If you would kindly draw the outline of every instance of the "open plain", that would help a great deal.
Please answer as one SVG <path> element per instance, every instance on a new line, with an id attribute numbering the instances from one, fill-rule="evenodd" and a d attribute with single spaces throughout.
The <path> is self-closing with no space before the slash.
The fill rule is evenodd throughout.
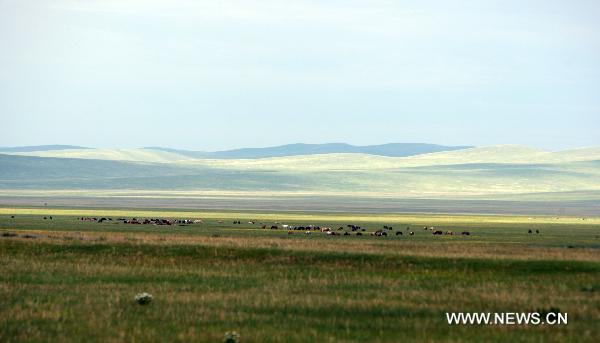
<path id="1" fill-rule="evenodd" d="M 84 341 L 219 341 L 227 331 L 237 331 L 245 342 L 360 341 L 398 342 L 431 340 L 452 341 L 471 339 L 490 341 L 595 341 L 600 334 L 597 324 L 600 313 L 600 217 L 475 215 L 264 212 L 67 208 L 0 208 L 0 324 L 0 341 L 63 340 Z M 446 312 L 543 312 L 557 309 L 568 314 L 568 325 L 448 325 Z M 173 225 L 125 224 L 135 218 L 138 222 L 152 218 L 169 218 Z M 144 306 L 136 304 L 133 297 L 142 291 L 154 295 L 154 301 Z M 190 224 L 178 224 L 173 220 L 188 220 Z M 387 236 L 372 236 L 376 232 L 386 232 Z M 326 227 L 335 235 L 322 232 Z M 348 225 L 359 227 L 354 232 Z"/>

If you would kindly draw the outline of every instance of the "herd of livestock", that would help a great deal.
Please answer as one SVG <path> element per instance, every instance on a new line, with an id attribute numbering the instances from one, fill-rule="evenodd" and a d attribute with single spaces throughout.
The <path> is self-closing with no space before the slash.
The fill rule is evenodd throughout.
<path id="1" fill-rule="evenodd" d="M 321 232 L 331 236 L 341 235 L 348 236 L 354 234 L 361 237 L 367 230 L 358 225 L 350 224 L 339 227 L 335 230 L 329 227 L 324 227 L 312 225 L 302 226 L 293 226 L 276 222 L 269 229 L 274 230 L 282 229 L 288 230 L 288 234 L 293 234 L 299 231 L 309 235 L 314 231 Z M 191 224 L 204 224 L 203 220 L 199 219 L 175 219 L 153 218 L 140 219 L 136 218 L 121 218 L 115 219 L 108 217 L 79 217 L 79 221 L 85 221 L 101 223 L 106 222 L 111 222 L 127 224 L 150 225 L 165 225 L 169 226 L 174 225 L 185 226 Z M 391 235 L 401 236 L 405 233 L 412 237 L 415 233 L 408 225 L 404 231 L 398 230 L 394 231 L 393 226 L 384 225 L 383 228 L 370 233 L 371 236 L 376 236 L 381 237 Z M 433 227 L 424 226 L 422 230 L 431 231 L 432 235 L 454 235 L 454 231 L 447 231 L 437 230 Z M 249 220 L 248 225 L 259 225 L 263 229 L 267 229 L 267 225 L 263 223 L 258 223 Z M 463 231 L 459 234 L 466 236 L 471 236 L 471 231 Z M 43 216 L 44 220 L 52 220 L 53 216 Z M 235 220 L 232 224 L 239 225 L 243 223 L 239 220 Z M 528 233 L 533 235 L 533 230 L 529 229 Z M 535 234 L 540 234 L 540 230 L 536 229 Z M 218 224 L 224 224 L 223 220 L 219 220 Z M 11 218 L 16 218 L 13 214 Z"/>
<path id="2" fill-rule="evenodd" d="M 333 236 L 342 235 L 346 236 L 353 235 L 361 236 L 367 234 L 373 236 L 382 237 L 390 235 L 402 236 L 406 235 L 412 236 L 416 233 L 408 226 L 403 230 L 399 229 L 395 230 L 392 226 L 384 225 L 381 229 L 368 233 L 366 228 L 353 224 L 348 224 L 345 226 L 341 226 L 336 229 L 328 227 L 312 225 L 300 226 L 295 226 L 276 222 L 272 225 L 268 225 L 263 223 L 258 223 L 254 221 L 249 221 L 248 225 L 259 225 L 261 229 L 281 230 L 287 230 L 288 234 L 293 234 L 297 232 L 302 232 L 309 235 L 315 232 L 319 232 Z M 143 225 L 176 225 L 183 226 L 191 224 L 201 224 L 204 222 L 200 219 L 176 219 L 154 218 L 121 218 L 115 219 L 107 217 L 80 217 L 79 221 L 87 221 L 100 223 L 107 222 L 114 222 L 126 224 Z M 431 231 L 431 235 L 454 235 L 454 231 L 447 231 L 437 230 L 432 226 L 424 226 L 422 230 Z M 463 231 L 459 234 L 467 236 L 472 234 L 468 231 Z M 238 220 L 234 220 L 233 225 L 241 225 L 242 221 Z M 220 219 L 219 224 L 225 224 Z"/>

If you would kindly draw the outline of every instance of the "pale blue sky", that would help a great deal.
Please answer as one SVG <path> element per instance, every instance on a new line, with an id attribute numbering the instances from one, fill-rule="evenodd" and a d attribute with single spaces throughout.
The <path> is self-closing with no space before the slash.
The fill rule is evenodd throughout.
<path id="1" fill-rule="evenodd" d="M 0 146 L 51 144 L 72 144 L 99 147 L 164 146 L 202 150 L 295 143 L 347 142 L 360 145 L 393 142 L 420 142 L 463 145 L 521 144 L 550 149 L 600 145 L 600 1 L 572 1 L 502 1 L 144 1 L 140 0 L 92 1 L 0 0 Z"/>

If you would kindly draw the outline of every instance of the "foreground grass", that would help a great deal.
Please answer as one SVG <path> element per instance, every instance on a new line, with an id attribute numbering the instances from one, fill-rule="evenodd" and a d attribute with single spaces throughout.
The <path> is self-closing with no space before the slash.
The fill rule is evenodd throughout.
<path id="1" fill-rule="evenodd" d="M 83 223 L 61 213 L 51 221 L 23 208 L 16 218 L 0 215 L 0 229 L 18 236 L 0 238 L 0 341 L 220 341 L 225 331 L 238 331 L 246 342 L 315 341 L 390 342 L 409 341 L 595 341 L 599 335 L 600 301 L 600 255 L 598 251 L 598 226 L 585 223 L 536 223 L 543 235 L 530 237 L 525 231 L 531 226 L 527 218 L 490 222 L 471 223 L 469 218 L 452 222 L 421 217 L 418 224 L 406 218 L 384 218 L 384 222 L 415 226 L 427 222 L 444 227 L 465 227 L 474 232 L 472 237 L 448 236 L 435 238 L 422 229 L 410 237 L 329 237 L 325 235 L 289 235 L 284 231 L 257 229 L 256 225 L 230 225 L 215 215 L 200 225 L 165 228 L 116 224 Z M 568 326 L 449 326 L 445 320 L 445 312 L 528 312 L 553 307 L 569 314 Z M 156 300 L 148 306 L 138 306 L 132 297 L 143 290 L 152 293 Z M 333 224 L 349 219 L 341 217 L 314 216 L 310 220 Z M 364 224 L 371 231 L 381 226 L 379 219 L 366 216 Z M 256 218 L 259 214 L 237 214 L 240 219 Z M 303 221 L 304 217 L 289 217 L 290 221 Z"/>

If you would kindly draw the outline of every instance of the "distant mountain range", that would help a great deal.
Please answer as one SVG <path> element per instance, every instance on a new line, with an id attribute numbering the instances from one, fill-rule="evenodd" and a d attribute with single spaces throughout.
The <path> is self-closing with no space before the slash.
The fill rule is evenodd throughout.
<path id="1" fill-rule="evenodd" d="M 68 145 L 39 145 L 37 146 L 31 146 L 9 147 L 0 147 L 0 152 L 12 153 L 15 152 L 24 152 L 45 151 L 63 150 L 80 149 L 90 149 L 90 148 L 78 146 Z"/>
<path id="2" fill-rule="evenodd" d="M 264 192 L 284 192 L 338 195 L 358 194 L 379 196 L 387 194 L 402 197 L 446 197 L 485 196 L 492 197 L 529 194 L 547 194 L 547 199 L 553 199 L 555 194 L 584 194 L 572 196 L 576 200 L 585 200 L 590 191 L 600 194 L 600 146 L 552 152 L 515 145 L 492 146 L 436 152 L 430 152 L 440 146 L 422 145 L 387 145 L 371 147 L 354 147 L 343 144 L 324 145 L 297 145 L 260 149 L 243 149 L 233 152 L 214 153 L 211 158 L 186 156 L 184 151 L 158 148 L 144 149 L 74 149 L 0 153 L 0 193 L 21 194 L 21 190 L 35 191 L 40 190 L 68 190 L 91 194 L 91 190 L 99 191 L 110 190 L 143 192 L 156 190 L 169 191 L 208 191 L 218 194 L 223 191 Z M 389 149 L 388 154 L 415 154 L 407 157 L 378 156 L 369 152 L 382 153 Z M 417 149 L 427 149 L 428 153 L 416 154 Z M 276 153 L 294 155 L 275 157 Z M 226 158 L 237 155 L 242 158 Z M 249 158 L 269 156 L 273 158 Z"/>
<path id="3" fill-rule="evenodd" d="M 182 155 L 195 158 L 230 159 L 249 159 L 322 154 L 337 153 L 360 153 L 383 156 L 394 157 L 404 157 L 428 153 L 459 150 L 473 147 L 471 146 L 446 146 L 433 144 L 417 143 L 393 143 L 377 145 L 361 146 L 356 146 L 344 143 L 308 144 L 300 143 L 261 148 L 245 148 L 213 152 L 209 152 L 182 150 L 160 147 L 147 147 L 143 149 L 163 151 Z"/>
<path id="4" fill-rule="evenodd" d="M 341 143 L 309 144 L 297 143 L 270 147 L 258 148 L 244 148 L 212 152 L 187 150 L 164 147 L 146 147 L 141 149 L 146 150 L 159 151 L 191 158 L 218 159 L 250 159 L 308 155 L 337 153 L 359 153 L 382 156 L 395 157 L 404 157 L 436 152 L 451 151 L 472 148 L 472 146 L 449 146 L 421 143 L 393 143 L 377 145 L 359 146 Z M 69 150 L 115 150 L 124 151 L 133 149 L 96 149 L 85 147 L 69 145 L 41 145 L 39 146 L 7 147 L 0 147 L 0 153 L 16 153 L 47 152 Z"/>

